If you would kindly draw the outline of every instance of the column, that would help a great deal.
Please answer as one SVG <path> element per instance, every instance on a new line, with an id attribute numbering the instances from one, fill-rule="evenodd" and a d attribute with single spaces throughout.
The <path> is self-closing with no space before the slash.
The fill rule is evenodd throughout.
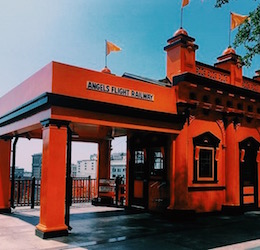
<path id="1" fill-rule="evenodd" d="M 11 212 L 9 198 L 10 200 L 10 164 L 11 144 L 11 140 L 6 140 L 0 139 L 0 213 L 4 213 L 9 212 Z"/>
<path id="2" fill-rule="evenodd" d="M 66 177 L 66 154 L 67 132 L 67 128 L 66 124 L 58 123 L 50 119 L 42 122 L 43 126 L 42 137 L 43 142 L 42 163 L 41 189 L 40 212 L 40 221 L 36 228 L 36 235 L 42 238 L 47 238 L 68 235 L 68 228 L 65 224 L 65 195 L 66 185 L 65 181 Z"/>
<path id="3" fill-rule="evenodd" d="M 98 186 L 98 195 L 101 199 L 101 203 L 109 203 L 109 205 L 112 201 L 112 192 L 108 191 L 105 186 L 108 186 L 110 185 L 105 181 L 110 179 L 110 159 L 111 145 L 111 141 L 109 140 L 103 140 L 98 143 L 98 170 L 97 174 Z M 102 189 L 101 191 L 101 186 L 104 186 Z"/>
<path id="4" fill-rule="evenodd" d="M 170 188 L 170 203 L 168 209 L 174 209 L 175 201 L 175 140 L 176 138 L 172 136 L 170 137 L 169 150 L 169 159 L 170 157 L 169 164 L 169 168 L 168 168 Z"/>
<path id="5" fill-rule="evenodd" d="M 239 150 L 238 143 L 236 137 L 236 132 L 234 126 L 232 122 L 227 126 L 226 131 L 226 155 L 225 153 L 226 159 L 225 169 L 226 177 L 226 206 L 234 207 L 240 205 L 240 179 L 239 172 L 240 174 L 239 165 Z"/>

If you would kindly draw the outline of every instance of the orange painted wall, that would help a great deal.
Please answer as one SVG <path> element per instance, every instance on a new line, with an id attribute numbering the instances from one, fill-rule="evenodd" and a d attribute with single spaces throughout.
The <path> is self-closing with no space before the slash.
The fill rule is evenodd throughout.
<path id="1" fill-rule="evenodd" d="M 223 174 L 225 167 L 223 157 L 222 143 L 223 137 L 221 129 L 216 122 L 197 120 L 193 120 L 189 126 L 186 124 L 184 128 L 176 139 L 175 154 L 176 161 L 175 162 L 175 186 L 174 199 L 172 196 L 170 200 L 174 201 L 174 209 L 185 209 L 194 210 L 198 212 L 203 212 L 220 210 L 224 202 L 225 192 L 224 190 L 216 190 L 206 191 L 202 189 L 205 188 L 223 187 L 225 184 L 225 177 Z M 218 183 L 193 183 L 194 160 L 193 149 L 194 151 L 193 142 L 193 138 L 208 131 L 221 140 L 219 146 L 219 155 L 217 173 L 218 179 Z M 203 191 L 192 190 L 192 188 L 201 188 Z M 206 200 L 205 197 L 209 197 Z"/>
<path id="2" fill-rule="evenodd" d="M 53 63 L 50 63 L 29 78 L 13 89 L 5 95 L 4 96 L 0 98 L 0 117 L 6 113 L 31 100 L 37 97 L 43 93 L 52 91 L 52 73 Z"/>
<path id="3" fill-rule="evenodd" d="M 174 209 L 185 209 L 183 210 L 189 209 L 188 198 L 188 150 L 187 145 L 188 127 L 187 123 L 186 123 L 183 129 L 176 139 L 175 148 L 176 149 L 175 154 L 175 164 L 174 179 L 175 187 L 174 198 L 171 198 L 171 200 L 174 200 Z"/>
<path id="4" fill-rule="evenodd" d="M 111 74 L 103 73 L 95 71 L 71 66 L 59 63 L 54 63 L 53 89 L 53 93 L 57 93 L 70 96 L 75 96 L 82 98 L 104 102 L 117 104 L 139 108 L 156 111 L 163 112 L 176 113 L 175 96 L 175 92 L 174 88 L 170 88 L 148 83 L 116 76 Z M 154 96 L 154 101 L 145 101 L 134 98 L 90 90 L 87 89 L 87 81 L 92 81 L 96 83 L 100 83 L 109 85 L 153 94 Z"/>
<path id="5" fill-rule="evenodd" d="M 6 141 L 2 140 L 0 140 L 0 210 L 3 209 L 8 209 L 10 208 L 10 204 L 9 200 L 10 198 L 9 194 L 10 188 L 10 164 L 11 144 L 11 140 Z"/>

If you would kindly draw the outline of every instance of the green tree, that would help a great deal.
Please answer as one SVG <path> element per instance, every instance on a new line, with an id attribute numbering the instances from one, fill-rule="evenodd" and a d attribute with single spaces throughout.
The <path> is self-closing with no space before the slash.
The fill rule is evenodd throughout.
<path id="1" fill-rule="evenodd" d="M 235 48 L 239 47 L 240 46 L 244 46 L 246 53 L 242 58 L 242 62 L 248 67 L 251 65 L 253 57 L 257 56 L 255 55 L 260 55 L 260 4 L 258 4 L 258 5 L 255 10 L 254 10 L 248 14 L 250 18 L 249 20 L 247 19 L 243 24 L 239 26 L 237 34 L 236 33 L 235 39 L 233 44 Z M 216 7 L 220 7 L 224 4 L 226 4 L 231 0 L 216 0 Z"/>

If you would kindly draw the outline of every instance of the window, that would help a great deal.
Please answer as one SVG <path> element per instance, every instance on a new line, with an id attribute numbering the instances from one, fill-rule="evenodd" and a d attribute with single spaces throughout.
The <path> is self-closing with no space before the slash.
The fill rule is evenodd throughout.
<path id="1" fill-rule="evenodd" d="M 154 170 L 162 170 L 164 167 L 164 162 L 163 155 L 161 151 L 155 151 L 154 154 Z"/>
<path id="2" fill-rule="evenodd" d="M 135 151 L 135 164 L 144 164 L 144 151 Z"/>
<path id="3" fill-rule="evenodd" d="M 217 182 L 217 167 L 219 151 L 218 147 L 219 145 L 220 140 L 212 134 L 208 132 L 205 133 L 193 139 L 194 149 L 194 178 L 193 182 Z"/>
<path id="4" fill-rule="evenodd" d="M 206 180 L 213 181 L 214 179 L 214 148 L 206 147 L 197 147 L 196 150 L 199 150 L 199 155 L 197 165 L 197 179 L 198 181 L 202 180 Z"/>
<path id="5" fill-rule="evenodd" d="M 164 147 L 156 147 L 151 149 L 151 154 L 150 158 L 151 162 L 151 167 L 150 171 L 151 175 L 162 175 L 164 173 L 165 163 L 164 157 L 165 159 L 164 152 Z"/>

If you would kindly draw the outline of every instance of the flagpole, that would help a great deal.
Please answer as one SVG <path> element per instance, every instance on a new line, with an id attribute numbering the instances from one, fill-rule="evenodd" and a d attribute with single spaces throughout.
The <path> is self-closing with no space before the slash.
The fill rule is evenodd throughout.
<path id="1" fill-rule="evenodd" d="M 231 13 L 230 11 L 229 25 L 229 47 L 231 47 L 231 21 L 232 15 L 231 17 Z"/>
<path id="2" fill-rule="evenodd" d="M 183 26 L 183 6 L 181 9 L 181 23 L 180 28 L 184 27 Z"/>
<path id="3" fill-rule="evenodd" d="M 105 40 L 105 66 L 107 69 L 107 40 Z"/>

